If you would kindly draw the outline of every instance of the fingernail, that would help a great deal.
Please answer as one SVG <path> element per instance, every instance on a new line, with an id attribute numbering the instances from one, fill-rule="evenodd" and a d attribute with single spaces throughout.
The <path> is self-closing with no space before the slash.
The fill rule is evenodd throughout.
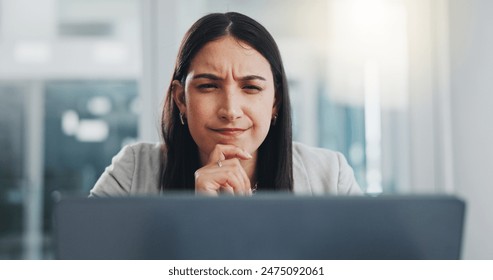
<path id="1" fill-rule="evenodd" d="M 243 154 L 248 158 L 252 158 L 252 155 L 244 149 L 241 150 L 243 150 Z"/>

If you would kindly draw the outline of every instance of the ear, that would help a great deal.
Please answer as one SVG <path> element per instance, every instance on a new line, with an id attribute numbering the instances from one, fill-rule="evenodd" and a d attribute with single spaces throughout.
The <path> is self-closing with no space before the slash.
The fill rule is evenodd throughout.
<path id="1" fill-rule="evenodd" d="M 274 100 L 272 113 L 273 117 L 274 115 L 278 115 L 280 104 L 281 106 L 281 101 L 279 100 L 281 100 L 278 93 L 276 91 L 275 97 L 274 95 Z"/>
<path id="2" fill-rule="evenodd" d="M 172 91 L 173 99 L 174 101 L 181 113 L 184 113 L 186 110 L 186 104 L 184 86 L 177 80 L 173 80 L 172 85 Z"/>

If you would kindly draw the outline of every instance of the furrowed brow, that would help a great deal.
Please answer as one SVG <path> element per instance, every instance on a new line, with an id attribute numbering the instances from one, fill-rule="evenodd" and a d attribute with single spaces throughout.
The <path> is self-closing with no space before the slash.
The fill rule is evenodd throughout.
<path id="1" fill-rule="evenodd" d="M 247 75 L 249 76 L 245 76 L 241 78 L 240 79 L 240 80 L 245 81 L 255 80 L 259 80 L 266 81 L 266 79 L 264 77 L 256 75 Z"/>
<path id="2" fill-rule="evenodd" d="M 211 80 L 222 80 L 221 78 L 213 74 L 207 73 L 201 73 L 203 74 L 198 74 L 193 76 L 193 79 L 198 79 L 203 78 Z"/>
<path id="3" fill-rule="evenodd" d="M 222 78 L 210 73 L 200 73 L 202 74 L 198 74 L 194 75 L 192 79 L 200 79 L 202 78 L 212 80 L 222 80 Z M 259 80 L 266 81 L 266 79 L 264 77 L 256 75 L 248 75 L 243 77 L 242 77 L 238 80 L 244 81 Z"/>

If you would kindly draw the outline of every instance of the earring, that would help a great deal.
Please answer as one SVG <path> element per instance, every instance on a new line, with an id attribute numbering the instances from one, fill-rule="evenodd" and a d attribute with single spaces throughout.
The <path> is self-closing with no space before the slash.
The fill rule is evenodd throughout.
<path id="1" fill-rule="evenodd" d="M 179 115 L 180 121 L 182 125 L 185 125 L 185 122 L 183 117 L 183 113 L 179 113 Z"/>
<path id="2" fill-rule="evenodd" d="M 277 121 L 278 115 L 276 114 L 272 117 L 271 124 L 273 126 L 275 126 Z"/>

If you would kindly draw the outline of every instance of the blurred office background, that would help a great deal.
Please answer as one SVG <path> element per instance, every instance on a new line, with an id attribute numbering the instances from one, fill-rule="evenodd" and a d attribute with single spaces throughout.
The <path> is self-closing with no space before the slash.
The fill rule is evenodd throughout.
<path id="1" fill-rule="evenodd" d="M 179 42 L 187 29 L 195 20 L 209 12 L 239 11 L 255 18 L 269 29 L 279 44 L 288 76 L 294 112 L 294 138 L 298 141 L 343 152 L 353 167 L 360 184 L 368 194 L 409 194 L 420 193 L 457 194 L 468 203 L 463 255 L 467 259 L 493 258 L 493 219 L 487 214 L 493 212 L 493 193 L 489 176 L 493 163 L 493 130 L 487 120 L 493 117 L 493 62 L 492 1 L 486 0 L 203 0 L 181 1 L 177 0 L 0 0 L 0 259 L 24 259 L 54 258 L 51 237 L 53 199 L 62 195 L 86 195 L 112 158 L 124 145 L 138 141 L 159 141 L 159 117 L 163 96 L 168 84 Z"/>

